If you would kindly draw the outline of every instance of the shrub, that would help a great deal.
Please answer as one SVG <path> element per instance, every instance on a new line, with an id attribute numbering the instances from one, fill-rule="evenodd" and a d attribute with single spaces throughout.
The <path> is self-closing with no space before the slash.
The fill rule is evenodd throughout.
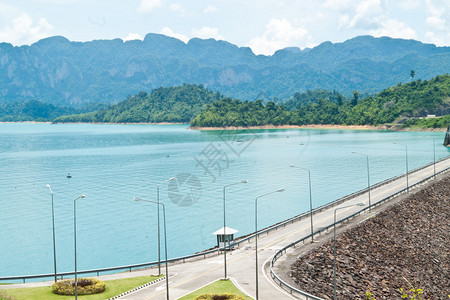
<path id="1" fill-rule="evenodd" d="M 241 296 L 236 295 L 232 294 L 204 294 L 206 295 L 201 295 L 195 298 L 195 300 L 243 300 L 245 299 Z"/>
<path id="2" fill-rule="evenodd" d="M 100 280 L 92 278 L 82 278 L 77 281 L 77 295 L 85 295 L 96 294 L 101 293 L 105 291 L 105 283 Z M 52 289 L 53 294 L 65 295 L 75 295 L 75 280 L 63 280 L 65 281 L 60 281 L 53 284 Z"/>
<path id="3" fill-rule="evenodd" d="M 15 300 L 15 298 L 1 291 L 0 292 L 0 300 Z"/>

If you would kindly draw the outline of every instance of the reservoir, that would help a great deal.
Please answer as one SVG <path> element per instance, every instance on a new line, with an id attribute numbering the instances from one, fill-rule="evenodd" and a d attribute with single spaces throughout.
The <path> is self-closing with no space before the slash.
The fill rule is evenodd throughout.
<path id="1" fill-rule="evenodd" d="M 216 238 L 212 233 L 223 227 L 223 186 L 248 179 L 248 184 L 238 184 L 226 188 L 227 226 L 239 231 L 235 236 L 245 235 L 254 231 L 254 201 L 257 196 L 282 188 L 287 190 L 261 199 L 258 204 L 258 227 L 263 228 L 309 210 L 308 172 L 304 170 L 288 166 L 293 165 L 311 170 L 312 195 L 313 207 L 320 206 L 367 186 L 366 154 L 370 162 L 370 182 L 374 184 L 394 176 L 404 174 L 406 170 L 406 145 L 409 171 L 449 155 L 450 150 L 442 145 L 445 132 L 402 132 L 363 130 L 317 129 L 278 129 L 211 131 L 188 130 L 186 125 L 122 125 L 3 123 L 0 127 L 0 276 L 53 273 L 52 215 L 50 185 L 54 195 L 54 205 L 57 265 L 58 272 L 73 271 L 73 212 L 74 200 L 83 194 L 87 196 L 76 201 L 77 223 L 77 254 L 78 270 L 82 270 L 157 261 L 157 207 L 150 203 L 133 201 L 134 197 L 157 201 L 157 187 L 160 183 L 159 198 L 166 206 L 168 254 L 171 258 L 195 253 L 216 246 Z M 164 183 L 173 176 L 174 180 Z"/>

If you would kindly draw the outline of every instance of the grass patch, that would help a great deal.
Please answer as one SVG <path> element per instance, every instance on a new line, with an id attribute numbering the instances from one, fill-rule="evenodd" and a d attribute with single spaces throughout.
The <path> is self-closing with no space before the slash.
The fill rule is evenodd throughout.
<path id="1" fill-rule="evenodd" d="M 158 276 L 140 276 L 142 277 L 137 277 L 104 281 L 106 284 L 106 291 L 100 294 L 80 296 L 77 298 L 91 300 L 104 300 L 112 297 L 159 278 Z M 59 299 L 70 300 L 75 298 L 72 296 L 66 296 L 53 294 L 51 286 L 46 287 L 27 288 L 7 289 L 0 290 L 1 292 L 18 300 L 44 300 Z"/>
<path id="2" fill-rule="evenodd" d="M 214 282 L 210 284 L 179 299 L 180 300 L 191 300 L 198 296 L 205 294 L 226 294 L 224 293 L 235 294 L 244 297 L 244 299 L 249 300 L 253 299 L 245 294 L 241 291 L 233 284 L 231 280 L 219 280 Z"/>

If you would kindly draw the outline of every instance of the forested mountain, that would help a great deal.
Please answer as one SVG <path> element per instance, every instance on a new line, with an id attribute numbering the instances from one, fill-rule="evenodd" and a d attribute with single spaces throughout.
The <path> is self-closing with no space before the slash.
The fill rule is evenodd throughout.
<path id="1" fill-rule="evenodd" d="M 181 86 L 155 89 L 149 95 L 145 92 L 141 92 L 135 96 L 129 98 L 124 101 L 105 109 L 94 112 L 84 114 L 63 116 L 55 119 L 54 123 L 76 122 L 113 123 L 133 123 L 137 122 L 152 123 L 164 122 L 177 123 L 187 123 L 197 115 L 199 114 L 206 104 L 221 100 L 223 98 L 219 93 L 215 93 L 207 89 L 200 85 L 185 85 Z"/>
<path id="2" fill-rule="evenodd" d="M 355 89 L 362 94 L 371 94 L 399 82 L 411 82 L 410 71 L 414 69 L 417 79 L 429 79 L 437 75 L 450 72 L 450 47 L 438 47 L 412 40 L 408 40 L 362 36 L 340 43 L 325 42 L 314 48 L 301 51 L 298 47 L 279 50 L 272 56 L 256 55 L 249 48 L 236 46 L 224 41 L 192 39 L 186 44 L 177 39 L 157 34 L 148 34 L 143 41 L 99 40 L 88 42 L 72 42 L 63 37 L 46 38 L 30 46 L 15 47 L 6 43 L 0 43 L 0 102 L 35 100 L 60 105 L 78 105 L 88 103 L 116 103 L 141 91 L 150 91 L 156 88 L 180 85 L 184 83 L 201 84 L 210 89 L 235 98 L 253 100 L 263 92 L 269 98 L 277 97 L 281 100 L 291 97 L 297 92 L 320 89 L 335 90 L 349 97 Z"/>
<path id="3" fill-rule="evenodd" d="M 353 97 L 341 102 L 320 98 L 309 104 L 288 110 L 285 105 L 269 102 L 265 105 L 260 101 L 253 102 L 234 100 L 228 98 L 208 105 L 190 124 L 195 127 L 257 126 L 266 125 L 297 125 L 320 124 L 365 125 L 377 125 L 393 123 L 400 123 L 408 119 L 422 117 L 432 114 L 441 116 L 450 114 L 450 76 L 447 74 L 438 76 L 430 80 L 419 80 L 404 84 L 398 84 L 382 91 L 375 95 L 359 99 L 358 93 L 354 93 Z"/>

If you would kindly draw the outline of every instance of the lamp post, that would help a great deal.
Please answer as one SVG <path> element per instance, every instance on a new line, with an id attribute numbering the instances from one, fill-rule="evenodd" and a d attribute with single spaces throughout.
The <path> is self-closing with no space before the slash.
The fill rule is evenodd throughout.
<path id="1" fill-rule="evenodd" d="M 409 173 L 408 168 L 408 150 L 407 145 L 397 143 L 393 143 L 399 145 L 406 147 L 405 148 L 406 165 L 406 177 L 407 189 L 407 193 L 409 193 L 409 183 L 408 174 L 409 176 L 408 171 Z"/>
<path id="2" fill-rule="evenodd" d="M 310 207 L 310 211 L 311 235 L 312 242 L 314 242 L 314 240 L 313 235 L 314 237 L 313 230 L 313 210 L 312 201 L 311 182 L 311 173 L 309 169 L 301 167 L 296 166 L 291 164 L 290 167 L 301 169 L 308 171 L 309 187 L 309 193 Z"/>
<path id="3" fill-rule="evenodd" d="M 258 300 L 259 295 L 258 274 L 258 243 L 257 245 L 258 238 L 257 219 L 257 209 L 258 199 L 265 196 L 278 192 L 282 192 L 286 189 L 282 188 L 277 190 L 276 190 L 259 196 L 255 198 L 255 246 L 256 266 L 256 300 Z"/>
<path id="4" fill-rule="evenodd" d="M 76 235 L 76 201 L 81 198 L 85 198 L 85 195 L 82 195 L 73 200 L 74 204 L 74 250 L 75 268 L 75 299 L 77 299 L 77 257 L 76 240 L 77 240 Z"/>
<path id="5" fill-rule="evenodd" d="M 167 247 L 167 241 L 166 226 L 166 222 L 165 205 L 162 203 L 150 200 L 141 199 L 137 198 L 134 198 L 134 201 L 141 201 L 146 202 L 153 203 L 158 205 L 158 211 L 159 209 L 159 205 L 161 205 L 163 209 L 163 216 L 164 232 L 165 252 L 165 259 L 166 279 L 166 292 L 167 300 L 169 300 L 169 280 L 168 276 L 169 276 L 168 270 L 168 266 Z"/>
<path id="6" fill-rule="evenodd" d="M 366 161 L 367 177 L 368 192 L 369 204 L 369 211 L 371 211 L 371 194 L 370 177 L 370 172 L 369 161 L 369 157 L 368 155 L 356 152 L 351 152 L 354 154 L 358 154 L 366 157 Z"/>
<path id="7" fill-rule="evenodd" d="M 159 204 L 157 207 L 157 214 L 158 228 L 157 232 L 158 244 L 158 275 L 161 275 L 161 265 L 160 246 L 160 223 Z M 175 177 L 171 177 L 170 179 L 164 181 L 157 185 L 157 202 L 160 203 L 159 198 L 159 192 L 160 186 L 166 183 L 175 179 Z"/>
<path id="8" fill-rule="evenodd" d="M 338 210 L 347 208 L 355 206 L 364 206 L 364 203 L 356 203 L 358 204 L 349 205 L 337 208 L 334 211 L 334 249 L 333 253 L 334 257 L 333 264 L 333 275 L 334 281 L 333 279 L 334 285 L 333 283 L 334 289 L 334 300 L 338 299 L 337 298 L 336 293 L 336 213 Z"/>
<path id="9" fill-rule="evenodd" d="M 54 212 L 54 195 L 51 187 L 48 183 L 46 186 L 49 190 L 51 194 L 52 213 L 52 222 L 53 240 L 53 248 L 54 266 L 54 272 L 55 282 L 57 282 L 57 276 L 56 257 L 56 252 L 55 235 L 55 231 Z"/>
<path id="10" fill-rule="evenodd" d="M 226 207 L 225 194 L 226 188 L 231 186 L 243 183 L 244 184 L 248 183 L 248 180 L 243 180 L 241 181 L 226 185 L 223 188 L 223 216 L 224 236 L 224 240 L 226 236 Z M 227 271 L 226 252 L 227 251 L 226 244 L 226 239 L 224 242 L 224 279 L 227 279 Z"/>
<path id="11" fill-rule="evenodd" d="M 435 139 L 431 140 L 433 141 L 433 159 L 434 175 L 434 179 L 436 179 L 436 158 L 435 143 Z"/>

